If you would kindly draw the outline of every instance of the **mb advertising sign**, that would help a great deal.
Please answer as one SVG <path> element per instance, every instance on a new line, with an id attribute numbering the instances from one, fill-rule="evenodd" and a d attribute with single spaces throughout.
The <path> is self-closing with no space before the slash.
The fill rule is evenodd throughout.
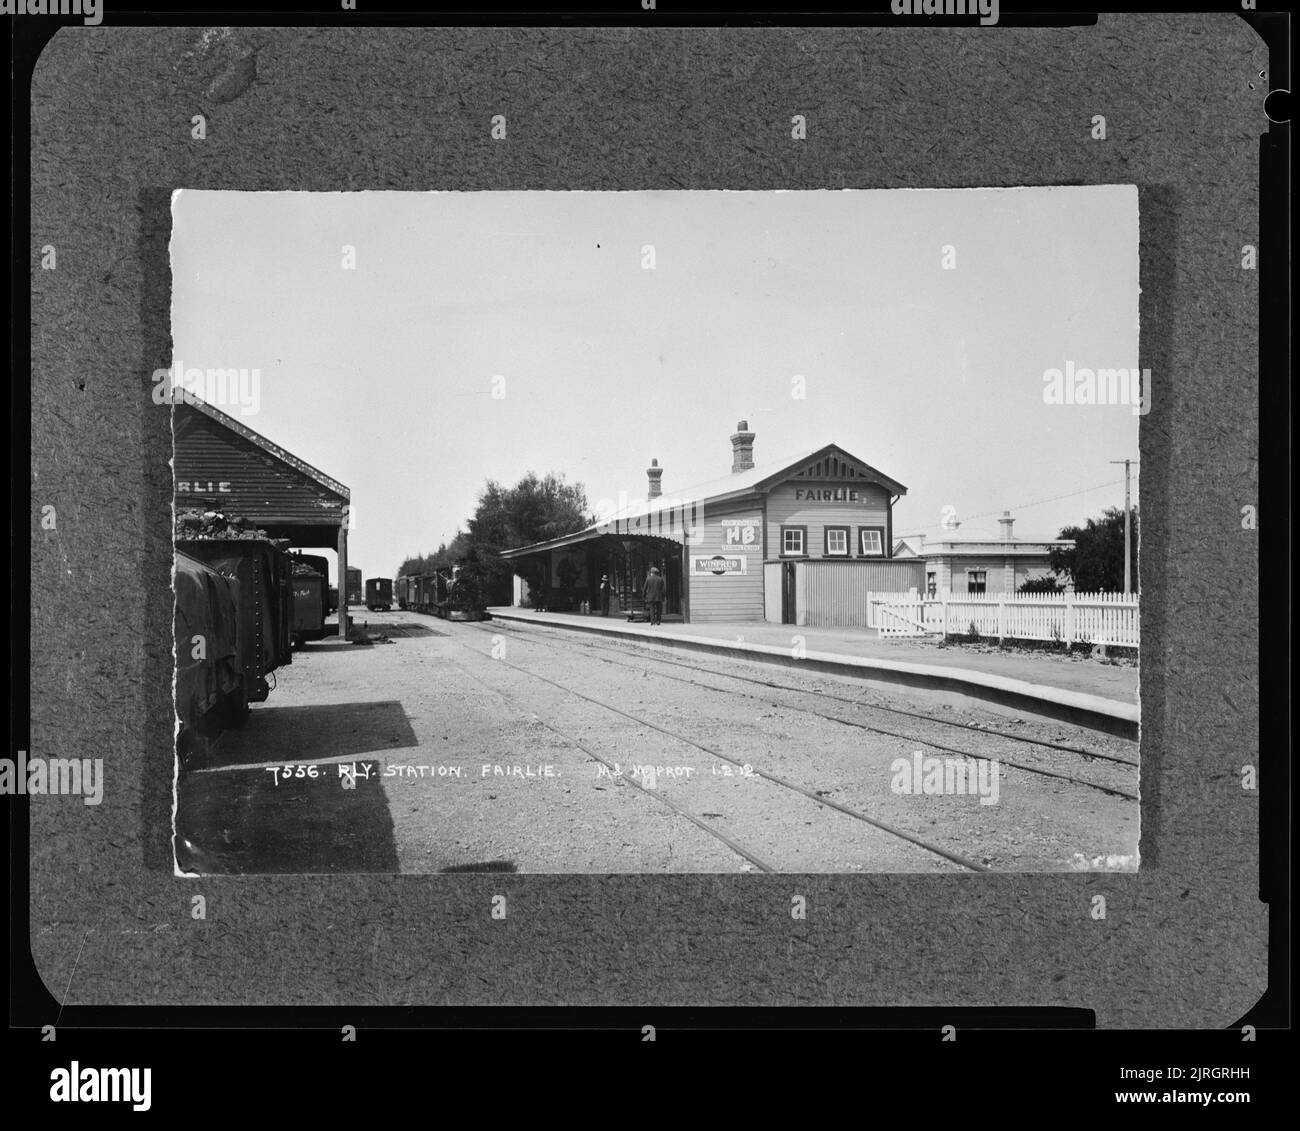
<path id="1" fill-rule="evenodd" d="M 731 553 L 756 553 L 761 551 L 760 525 L 762 520 L 756 517 L 751 519 L 724 519 L 721 523 L 724 548 Z"/>

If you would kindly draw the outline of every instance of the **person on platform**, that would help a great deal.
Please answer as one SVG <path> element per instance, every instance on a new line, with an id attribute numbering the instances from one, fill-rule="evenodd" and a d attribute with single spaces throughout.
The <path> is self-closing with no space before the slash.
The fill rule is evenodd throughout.
<path id="1" fill-rule="evenodd" d="M 599 586 L 599 602 L 600 612 L 602 616 L 608 616 L 610 604 L 610 585 L 607 573 L 606 574 L 602 576 Z"/>
<path id="2" fill-rule="evenodd" d="M 657 567 L 651 567 L 647 576 L 644 586 L 644 594 L 650 625 L 656 625 L 661 624 L 663 602 L 665 591 L 665 582 Z"/>

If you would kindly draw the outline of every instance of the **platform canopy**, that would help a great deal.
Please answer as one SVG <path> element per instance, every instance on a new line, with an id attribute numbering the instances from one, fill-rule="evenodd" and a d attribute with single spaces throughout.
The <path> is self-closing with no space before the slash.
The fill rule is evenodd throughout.
<path id="1" fill-rule="evenodd" d="M 285 538 L 296 548 L 340 549 L 340 535 L 348 520 L 349 488 L 225 413 L 200 401 L 173 406 L 173 465 L 175 506 L 178 510 L 188 508 L 222 511 L 248 519 L 272 538 Z"/>

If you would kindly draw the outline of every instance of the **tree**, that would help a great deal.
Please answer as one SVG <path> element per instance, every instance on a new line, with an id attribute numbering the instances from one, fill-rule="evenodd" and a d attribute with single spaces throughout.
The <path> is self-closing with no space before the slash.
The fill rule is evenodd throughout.
<path id="1" fill-rule="evenodd" d="M 1124 579 L 1124 513 L 1121 507 L 1105 509 L 1101 520 L 1089 519 L 1084 527 L 1066 527 L 1060 531 L 1059 538 L 1073 540 L 1075 544 L 1071 549 L 1052 549 L 1048 560 L 1055 574 L 1069 576 L 1078 592 L 1122 592 Z M 1137 585 L 1138 532 L 1139 528 L 1137 507 L 1132 507 L 1131 573 L 1134 589 Z"/>
<path id="2" fill-rule="evenodd" d="M 432 554 L 406 561 L 400 573 L 428 573 L 460 565 L 460 575 L 452 597 L 453 607 L 467 611 L 480 610 L 508 589 L 509 579 L 515 568 L 520 568 L 532 588 L 537 589 L 543 581 L 541 568 L 518 567 L 501 560 L 499 551 L 577 532 L 596 520 L 588 514 L 585 490 L 581 483 L 568 484 L 562 475 L 550 473 L 541 478 L 531 471 L 510 488 L 490 479 L 480 494 L 473 517 L 468 520 L 466 530 Z"/>
<path id="3" fill-rule="evenodd" d="M 468 554 L 470 547 L 469 539 L 464 532 L 458 531 L 450 543 L 442 542 L 434 552 L 405 559 L 398 571 L 398 576 L 419 576 L 447 570 L 453 565 L 457 564 Z"/>
<path id="4" fill-rule="evenodd" d="M 582 529 L 594 520 L 587 512 L 587 501 L 584 487 L 580 483 L 570 484 L 553 472 L 541 477 L 530 471 L 513 488 L 506 488 L 494 481 L 489 481 L 480 496 L 475 515 L 468 523 L 469 540 L 475 545 L 501 550 L 559 537 Z"/>

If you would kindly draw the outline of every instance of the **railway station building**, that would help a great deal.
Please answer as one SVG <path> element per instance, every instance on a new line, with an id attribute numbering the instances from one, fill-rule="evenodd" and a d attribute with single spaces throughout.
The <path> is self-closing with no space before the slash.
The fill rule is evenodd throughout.
<path id="1" fill-rule="evenodd" d="M 350 496 L 349 488 L 220 410 L 197 399 L 173 405 L 173 479 L 175 508 L 220 511 L 247 519 L 273 539 L 286 539 L 294 549 L 323 549 L 337 552 L 339 576 L 347 577 L 347 542 Z M 339 601 L 339 636 L 347 636 L 346 601 Z"/>
<path id="2" fill-rule="evenodd" d="M 515 602 L 558 612 L 578 612 L 584 604 L 599 613 L 599 581 L 606 574 L 612 587 L 609 616 L 624 616 L 643 608 L 642 589 L 649 567 L 658 566 L 666 581 L 665 621 L 770 622 L 803 625 L 863 624 L 868 593 L 905 591 L 925 584 L 922 561 L 894 559 L 893 507 L 907 488 L 834 442 L 773 467 L 754 462 L 754 434 L 742 420 L 731 437 L 731 474 L 666 497 L 662 491 L 663 468 L 651 460 L 646 495 L 580 532 L 503 552 L 517 574 Z"/>

